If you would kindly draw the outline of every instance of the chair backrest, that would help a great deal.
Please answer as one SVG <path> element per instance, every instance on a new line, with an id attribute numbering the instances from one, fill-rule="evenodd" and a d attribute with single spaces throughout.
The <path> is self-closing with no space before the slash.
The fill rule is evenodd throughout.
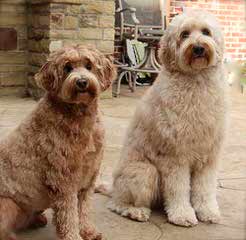
<path id="1" fill-rule="evenodd" d="M 136 65 L 142 61 L 145 55 L 145 48 L 147 45 L 147 44 L 136 40 L 132 40 L 126 39 L 126 46 L 127 56 L 129 59 L 131 63 L 131 65 L 135 66 Z"/>
<path id="2" fill-rule="evenodd" d="M 163 28 L 164 29 L 166 24 L 165 21 L 165 9 L 165 1 L 167 0 L 116 0 L 116 8 L 120 8 L 122 9 L 132 7 L 136 9 L 136 15 L 139 21 L 140 21 L 140 25 L 151 26 L 159 26 Z M 120 27 L 120 22 L 122 21 L 126 24 L 135 24 L 133 23 L 131 15 L 129 11 L 126 11 L 122 13 L 121 12 L 120 16 L 116 17 L 116 25 Z M 163 2 L 161 5 L 161 1 Z"/>

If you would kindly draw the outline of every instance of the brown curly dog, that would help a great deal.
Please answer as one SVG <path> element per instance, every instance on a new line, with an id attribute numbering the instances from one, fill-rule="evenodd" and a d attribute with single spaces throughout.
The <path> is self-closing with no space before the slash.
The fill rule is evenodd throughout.
<path id="1" fill-rule="evenodd" d="M 36 80 L 39 86 L 46 90 L 46 94 L 41 100 L 34 111 L 6 138 L 0 142 L 0 240 L 16 239 L 14 232 L 19 229 L 23 229 L 43 220 L 40 211 L 50 208 L 54 209 L 54 217 L 58 238 L 62 240 L 101 239 L 101 235 L 96 232 L 88 217 L 88 199 L 93 191 L 94 185 L 99 169 L 104 147 L 104 130 L 98 108 L 98 97 L 100 93 L 108 88 L 116 75 L 116 71 L 111 61 L 93 47 L 76 46 L 62 49 L 52 54 L 48 61 L 40 70 L 36 76 Z"/>

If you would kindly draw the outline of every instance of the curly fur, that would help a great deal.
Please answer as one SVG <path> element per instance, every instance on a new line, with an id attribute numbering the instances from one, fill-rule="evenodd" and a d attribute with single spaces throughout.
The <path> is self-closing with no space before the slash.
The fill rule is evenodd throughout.
<path id="1" fill-rule="evenodd" d="M 225 107 L 224 84 L 224 78 L 222 62 L 223 54 L 223 37 L 217 22 L 209 13 L 195 11 L 185 13 L 175 18 L 171 23 L 161 41 L 159 56 L 163 67 L 153 86 L 149 90 L 142 99 L 136 111 L 127 133 L 120 160 L 114 173 L 114 178 L 112 198 L 109 208 L 121 215 L 140 221 L 145 221 L 149 219 L 152 207 L 162 205 L 165 209 L 169 222 L 183 226 L 191 226 L 197 224 L 197 219 L 208 222 L 218 222 L 220 217 L 218 205 L 216 199 L 216 172 L 219 154 L 224 133 Z M 192 50 L 197 45 L 205 47 L 204 54 L 199 57 L 193 55 Z"/>
<path id="2" fill-rule="evenodd" d="M 15 239 L 14 232 L 19 224 L 24 218 L 30 221 L 37 212 L 51 207 L 54 211 L 54 221 L 59 239 L 66 240 L 101 239 L 101 235 L 96 232 L 88 217 L 88 203 L 99 169 L 104 147 L 104 131 L 98 106 L 98 97 L 101 91 L 106 90 L 116 76 L 116 71 L 110 60 L 97 50 L 91 47 L 77 46 L 65 48 L 52 54 L 49 60 L 40 70 L 36 77 L 38 85 L 45 89 L 46 93 L 33 112 L 6 138 L 0 142 L 0 240 Z M 75 83 L 79 79 L 85 79 L 88 84 L 82 92 Z M 18 228 L 25 228 L 31 224 L 22 223 Z"/>

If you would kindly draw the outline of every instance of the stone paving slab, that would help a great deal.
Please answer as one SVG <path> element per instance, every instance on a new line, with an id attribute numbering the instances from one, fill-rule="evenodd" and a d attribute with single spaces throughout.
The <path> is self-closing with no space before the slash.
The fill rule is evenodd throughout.
<path id="1" fill-rule="evenodd" d="M 201 223 L 197 226 L 192 228 L 185 228 L 172 225 L 168 223 L 163 211 L 153 212 L 149 223 L 139 223 L 121 217 L 109 211 L 106 207 L 108 198 L 99 194 L 95 194 L 93 198 L 92 217 L 99 229 L 108 240 L 246 240 L 246 98 L 238 93 L 232 92 L 230 93 L 232 101 L 230 109 L 230 118 L 224 150 L 221 159 L 220 170 L 218 176 L 218 199 L 221 210 L 222 218 L 221 223 L 210 225 Z M 104 119 L 106 130 L 106 136 L 107 146 L 101 168 L 99 181 L 112 181 L 111 173 L 120 156 L 120 151 L 124 138 L 125 132 L 139 100 L 145 89 L 138 88 L 136 93 L 132 93 L 123 87 L 123 93 L 120 98 L 103 100 L 100 104 Z M 23 98 L 11 96 L 1 96 L 0 90 L 0 138 L 6 136 L 35 106 L 36 102 L 29 98 Z M 55 240 L 55 232 L 54 227 L 51 222 L 52 217 L 52 213 L 49 209 L 46 213 L 49 220 L 49 225 L 45 228 L 33 231 L 27 231 L 19 234 L 20 240 Z"/>

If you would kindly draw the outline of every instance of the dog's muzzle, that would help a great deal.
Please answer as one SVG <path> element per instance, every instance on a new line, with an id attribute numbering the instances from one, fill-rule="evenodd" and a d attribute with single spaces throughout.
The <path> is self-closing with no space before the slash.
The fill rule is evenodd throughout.
<path id="1" fill-rule="evenodd" d="M 79 92 L 83 92 L 88 88 L 89 82 L 88 80 L 84 78 L 79 78 L 81 79 L 76 80 L 76 88 Z"/>

